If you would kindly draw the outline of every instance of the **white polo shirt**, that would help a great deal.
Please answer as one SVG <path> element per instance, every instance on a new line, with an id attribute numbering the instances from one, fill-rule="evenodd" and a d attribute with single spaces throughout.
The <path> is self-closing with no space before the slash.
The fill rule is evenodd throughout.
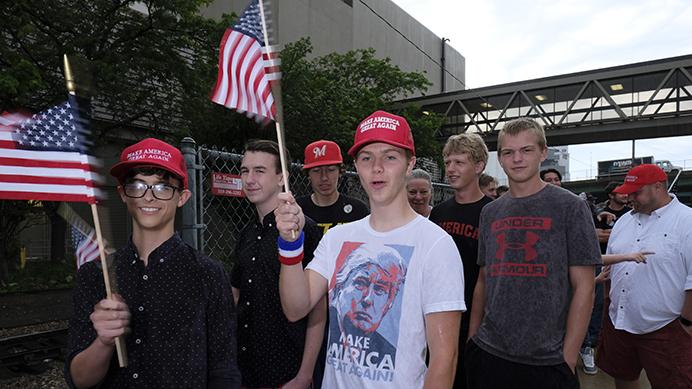
<path id="1" fill-rule="evenodd" d="M 612 265 L 609 315 L 615 328 L 636 334 L 650 333 L 659 329 L 678 318 L 684 303 L 685 291 L 692 289 L 692 209 L 680 203 L 675 196 L 671 195 L 672 201 L 665 206 L 654 211 L 649 215 L 631 212 L 626 213 L 616 223 L 611 233 L 606 254 L 620 254 L 641 251 L 656 252 L 647 257 L 647 263 L 623 262 Z"/>

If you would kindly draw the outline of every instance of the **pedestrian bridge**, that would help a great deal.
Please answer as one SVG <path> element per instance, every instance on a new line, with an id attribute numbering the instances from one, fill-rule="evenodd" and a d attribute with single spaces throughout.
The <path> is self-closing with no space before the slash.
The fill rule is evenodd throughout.
<path id="1" fill-rule="evenodd" d="M 434 112 L 443 116 L 445 121 L 435 136 L 441 141 L 454 134 L 466 132 L 477 132 L 482 135 L 491 150 L 496 150 L 497 135 L 504 123 L 517 117 L 528 116 L 540 121 L 545 127 L 549 145 L 553 146 L 637 139 L 692 135 L 692 55 L 683 56 L 569 74 L 408 99 L 397 102 L 395 108 L 410 105 L 420 106 L 424 112 Z"/>

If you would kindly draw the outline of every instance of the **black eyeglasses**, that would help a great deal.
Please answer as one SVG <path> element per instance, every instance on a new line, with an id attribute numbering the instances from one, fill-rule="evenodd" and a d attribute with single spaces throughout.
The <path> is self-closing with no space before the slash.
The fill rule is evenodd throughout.
<path id="1" fill-rule="evenodd" d="M 124 191 L 125 195 L 131 198 L 141 198 L 146 194 L 147 190 L 151 189 L 153 195 L 156 199 L 163 200 L 170 200 L 174 195 L 175 191 L 180 189 L 164 183 L 160 183 L 152 185 L 148 185 L 142 182 L 134 182 L 124 185 Z"/>

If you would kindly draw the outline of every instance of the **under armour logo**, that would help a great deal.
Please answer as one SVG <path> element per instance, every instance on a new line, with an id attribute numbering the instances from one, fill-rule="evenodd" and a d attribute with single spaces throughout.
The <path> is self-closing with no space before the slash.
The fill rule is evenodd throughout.
<path id="1" fill-rule="evenodd" d="M 321 147 L 314 147 L 313 152 L 315 154 L 315 158 L 317 158 L 324 157 L 326 154 L 326 146 L 327 146 L 326 144 Z"/>
<path id="2" fill-rule="evenodd" d="M 539 237 L 536 233 L 530 232 L 526 232 L 526 242 L 506 242 L 506 235 L 503 233 L 496 236 L 496 241 L 499 246 L 496 252 L 496 259 L 504 259 L 507 250 L 522 250 L 524 253 L 524 260 L 528 262 L 536 259 L 538 254 L 534 246 L 539 241 Z"/>

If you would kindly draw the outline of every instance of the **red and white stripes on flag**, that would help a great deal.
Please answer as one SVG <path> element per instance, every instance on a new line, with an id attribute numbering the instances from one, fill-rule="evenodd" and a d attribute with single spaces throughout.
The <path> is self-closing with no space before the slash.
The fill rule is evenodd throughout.
<path id="1" fill-rule="evenodd" d="M 82 218 L 78 214 L 67 202 L 61 202 L 57 210 L 57 214 L 61 216 L 70 225 L 72 243 L 75 250 L 75 256 L 77 260 L 77 266 L 78 268 L 86 262 L 97 259 L 100 256 L 94 228 Z M 108 255 L 115 253 L 115 249 L 104 239 L 103 241 L 105 254 Z"/>
<path id="2" fill-rule="evenodd" d="M 219 66 L 216 85 L 212 93 L 211 100 L 216 103 L 238 111 L 258 121 L 275 120 L 276 112 L 274 97 L 271 90 L 271 82 L 280 79 L 280 61 L 277 48 L 270 46 L 266 50 L 262 29 L 262 21 L 257 0 L 253 0 L 234 26 L 226 30 L 220 45 Z"/>
<path id="3" fill-rule="evenodd" d="M 98 259 L 100 255 L 97 241 L 96 240 L 95 232 L 93 229 L 87 236 L 83 235 L 80 231 L 73 227 L 73 243 L 75 246 L 75 255 L 78 269 L 86 263 Z"/>
<path id="4" fill-rule="evenodd" d="M 94 203 L 101 194 L 95 187 L 95 181 L 98 176 L 93 173 L 99 162 L 85 153 L 84 139 L 79 126 L 77 111 L 73 109 L 71 100 L 20 121 L 21 115 L 3 114 L 3 125 L 0 129 L 0 199 L 22 200 L 73 201 Z"/>

